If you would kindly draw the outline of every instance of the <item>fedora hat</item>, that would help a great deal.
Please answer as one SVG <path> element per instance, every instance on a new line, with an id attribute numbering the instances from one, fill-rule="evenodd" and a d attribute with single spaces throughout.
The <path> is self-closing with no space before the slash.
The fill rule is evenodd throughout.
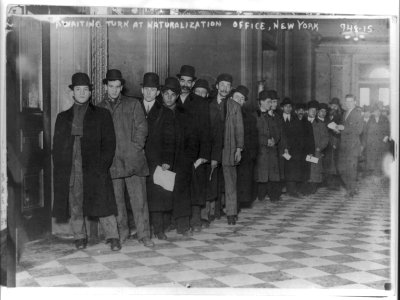
<path id="1" fill-rule="evenodd" d="M 179 82 L 177 78 L 173 77 L 169 77 L 165 79 L 165 83 L 161 88 L 162 92 L 166 91 L 167 90 L 171 90 L 177 94 L 180 94 L 181 92 L 181 87 Z"/>
<path id="2" fill-rule="evenodd" d="M 148 87 L 159 88 L 160 84 L 159 83 L 159 77 L 156 73 L 150 72 L 146 73 L 145 73 L 143 77 L 143 82 L 141 85 L 144 87 Z"/>
<path id="3" fill-rule="evenodd" d="M 121 71 L 116 69 L 111 69 L 106 72 L 106 77 L 107 78 L 103 79 L 103 84 L 107 84 L 109 82 L 107 81 L 112 81 L 119 80 L 121 83 L 121 85 L 124 85 L 125 81 L 125 80 L 122 76 Z"/>
<path id="4" fill-rule="evenodd" d="M 75 86 L 88 86 L 91 91 L 93 86 L 90 82 L 90 80 L 89 76 L 85 73 L 78 72 L 78 73 L 73 74 L 71 80 L 72 84 L 68 87 L 72 90 L 73 90 Z"/>
<path id="5" fill-rule="evenodd" d="M 329 104 L 335 104 L 339 106 L 340 104 L 340 100 L 338 98 L 334 97 L 335 98 L 332 98 Z"/>
<path id="6" fill-rule="evenodd" d="M 242 85 L 240 85 L 233 90 L 232 91 L 232 95 L 237 92 L 243 95 L 247 101 L 249 91 L 247 87 Z"/>
<path id="7" fill-rule="evenodd" d="M 315 100 L 311 100 L 313 101 L 309 101 L 307 104 L 307 109 L 309 109 L 314 108 L 318 110 L 319 108 L 319 102 Z"/>
<path id="8" fill-rule="evenodd" d="M 182 65 L 180 71 L 176 76 L 180 78 L 182 76 L 186 76 L 190 77 L 194 80 L 196 80 L 195 73 L 195 68 L 193 66 L 187 65 Z"/>
<path id="9" fill-rule="evenodd" d="M 217 84 L 222 81 L 230 82 L 232 85 L 233 79 L 232 75 L 225 73 L 221 73 L 223 74 L 218 75 L 216 83 Z"/>
<path id="10" fill-rule="evenodd" d="M 283 107 L 286 105 L 292 105 L 293 107 L 293 104 L 291 100 L 289 99 L 291 98 L 285 97 L 282 102 L 281 105 Z"/>
<path id="11" fill-rule="evenodd" d="M 195 82 L 195 83 L 193 87 L 193 91 L 197 88 L 205 88 L 209 93 L 210 91 L 209 84 L 207 80 L 203 79 L 197 79 Z"/>

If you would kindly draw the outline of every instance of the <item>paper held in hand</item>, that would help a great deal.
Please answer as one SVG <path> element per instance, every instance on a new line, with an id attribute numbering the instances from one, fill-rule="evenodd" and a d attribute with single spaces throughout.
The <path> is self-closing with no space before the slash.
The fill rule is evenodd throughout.
<path id="1" fill-rule="evenodd" d="M 317 164 L 319 160 L 317 157 L 311 155 L 307 155 L 306 157 L 306 161 L 309 162 Z"/>
<path id="2" fill-rule="evenodd" d="M 290 160 L 291 159 L 291 155 L 287 153 L 285 153 L 282 155 L 286 160 Z"/>
<path id="3" fill-rule="evenodd" d="M 161 186 L 162 187 L 166 190 L 171 191 L 173 191 L 175 180 L 176 173 L 167 170 L 163 171 L 161 167 L 157 166 L 153 176 L 154 183 Z"/>
<path id="4" fill-rule="evenodd" d="M 330 122 L 327 126 L 329 128 L 333 130 L 342 130 L 340 131 L 344 130 L 344 126 L 343 125 L 339 125 L 334 122 Z"/>

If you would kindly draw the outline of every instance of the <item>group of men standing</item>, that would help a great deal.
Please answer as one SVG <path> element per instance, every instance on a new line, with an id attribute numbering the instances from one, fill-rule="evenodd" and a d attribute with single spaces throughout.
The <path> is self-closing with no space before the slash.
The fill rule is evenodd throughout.
<path id="1" fill-rule="evenodd" d="M 346 96 L 346 114 L 342 117 L 333 113 L 326 117 L 327 105 L 310 100 L 307 107 L 307 117 L 302 117 L 299 106 L 293 113 L 293 103 L 287 98 L 281 103 L 282 111 L 277 107 L 278 97 L 276 91 L 261 91 L 258 96 L 258 107 L 254 111 L 244 104 L 248 99 L 249 89 L 242 85 L 232 88 L 233 77 L 225 73 L 218 75 L 213 92 L 205 79 L 196 79 L 194 66 L 183 65 L 177 77 L 168 77 L 162 86 L 156 73 L 145 73 L 141 84 L 142 100 L 122 95 L 125 80 L 119 70 L 109 69 L 103 82 L 105 89 L 105 98 L 90 102 L 92 85 L 87 74 L 78 72 L 72 76 L 71 92 L 74 100 L 73 106 L 57 116 L 53 144 L 54 178 L 54 196 L 53 215 L 59 219 L 70 219 L 76 249 L 84 249 L 88 243 L 84 217 L 98 218 L 112 251 L 121 249 L 121 244 L 132 235 L 126 200 L 129 201 L 138 240 L 148 247 L 155 245 L 150 238 L 167 239 L 166 232 L 173 229 L 185 236 L 190 236 L 226 213 L 228 224 L 236 225 L 240 203 L 249 204 L 256 197 L 262 201 L 268 193 L 271 201 L 279 201 L 282 190 L 282 182 L 286 183 L 287 192 L 294 197 L 315 192 L 317 184 L 323 181 L 322 172 L 330 167 L 341 174 L 350 198 L 356 193 L 357 157 L 363 123 L 361 115 L 355 109 L 355 98 L 350 95 Z M 155 183 L 153 175 L 158 167 L 175 173 L 174 189 L 170 191 Z M 328 129 L 327 123 L 336 121 L 337 127 Z M 308 156 L 316 157 L 317 163 L 304 160 Z"/>

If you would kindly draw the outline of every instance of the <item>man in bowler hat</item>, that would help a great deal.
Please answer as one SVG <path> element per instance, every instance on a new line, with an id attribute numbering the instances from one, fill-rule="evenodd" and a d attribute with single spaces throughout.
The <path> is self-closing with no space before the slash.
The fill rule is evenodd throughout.
<path id="1" fill-rule="evenodd" d="M 70 87 L 74 101 L 73 107 L 58 114 L 56 120 L 53 144 L 54 179 L 54 200 L 53 213 L 54 217 L 64 219 L 70 216 L 70 220 L 76 248 L 83 249 L 87 247 L 87 235 L 84 217 L 98 217 L 105 233 L 106 241 L 111 244 L 111 250 L 117 250 L 121 249 L 118 232 L 116 217 L 118 211 L 114 196 L 112 183 L 109 169 L 112 163 L 115 152 L 116 142 L 113 123 L 110 113 L 104 108 L 96 107 L 89 102 L 91 95 L 92 85 L 87 74 L 83 73 L 75 73 L 72 77 L 72 83 Z"/>
<path id="2" fill-rule="evenodd" d="M 190 121 L 195 126 L 190 126 L 196 139 L 197 149 L 196 159 L 200 164 L 194 171 L 191 184 L 192 188 L 190 195 L 190 200 L 192 204 L 192 214 L 190 222 L 190 225 L 193 231 L 197 232 L 201 231 L 201 209 L 206 203 L 206 189 L 207 175 L 205 163 L 210 161 L 210 142 L 209 138 L 210 122 L 208 102 L 202 100 L 204 99 L 191 92 L 196 79 L 194 67 L 189 65 L 183 65 L 177 75 L 181 89 L 181 92 L 176 102 L 176 106 L 184 108 L 186 113 L 192 117 L 185 119 L 189 122 Z"/>
<path id="3" fill-rule="evenodd" d="M 107 70 L 106 78 L 102 80 L 106 91 L 103 100 L 97 105 L 106 109 L 111 113 L 116 133 L 116 150 L 114 159 L 110 169 L 116 199 L 118 208 L 118 224 L 122 243 L 130 236 L 128 223 L 127 212 L 125 201 L 125 187 L 128 192 L 137 231 L 138 240 L 146 246 L 153 246 L 153 242 L 150 239 L 150 230 L 146 186 L 146 178 L 149 174 L 149 171 L 145 155 L 144 148 L 148 132 L 148 128 L 146 118 L 141 105 L 137 99 L 125 97 L 121 94 L 125 81 L 120 71 L 116 69 Z"/>

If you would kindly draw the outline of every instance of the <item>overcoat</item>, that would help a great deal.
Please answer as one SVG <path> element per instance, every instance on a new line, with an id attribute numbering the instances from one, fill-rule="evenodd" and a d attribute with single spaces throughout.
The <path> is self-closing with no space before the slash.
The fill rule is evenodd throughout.
<path id="1" fill-rule="evenodd" d="M 302 181 L 303 177 L 303 156 L 304 138 L 304 134 L 303 125 L 296 115 L 291 114 L 290 121 L 283 121 L 283 133 L 286 138 L 288 151 L 291 156 L 290 161 L 283 158 L 284 162 L 284 179 L 287 181 L 294 181 L 298 182 Z"/>
<path id="2" fill-rule="evenodd" d="M 113 122 L 110 114 L 106 109 L 94 106 L 90 103 L 84 116 L 83 125 L 83 135 L 81 139 L 82 166 L 83 176 L 83 213 L 85 216 L 102 217 L 117 214 L 117 208 L 109 169 L 112 163 L 115 152 L 116 142 Z M 70 216 L 69 209 L 69 188 L 72 163 L 72 158 L 73 146 L 75 137 L 71 135 L 71 131 L 73 118 L 73 106 L 71 108 L 58 114 L 56 120 L 53 141 L 54 190 L 53 216 L 61 220 L 65 220 Z"/>
<path id="3" fill-rule="evenodd" d="M 148 128 L 145 114 L 138 99 L 128 97 L 121 95 L 116 101 L 114 108 L 106 99 L 107 95 L 98 105 L 109 110 L 113 119 L 116 137 L 116 149 L 114 159 L 110 169 L 112 179 L 113 178 L 122 178 L 134 175 L 139 176 L 145 176 L 149 175 L 149 171 L 144 151 L 145 144 L 148 133 Z"/>
<path id="4" fill-rule="evenodd" d="M 341 134 L 338 152 L 338 163 L 337 167 L 340 174 L 346 172 L 348 168 L 356 162 L 361 153 L 361 143 L 360 136 L 363 130 L 363 120 L 360 111 L 355 108 L 350 113 L 346 120 L 345 117 L 345 113 L 343 114 L 341 124 L 345 127 Z"/>
<path id="5" fill-rule="evenodd" d="M 303 117 L 302 121 L 303 127 L 304 146 L 303 147 L 303 170 L 302 168 L 303 176 L 303 181 L 307 182 L 310 178 L 311 166 L 309 162 L 305 161 L 307 155 L 312 154 L 314 154 L 315 150 L 314 138 L 312 122 L 311 124 L 310 120 L 309 122 L 307 117 Z"/>
<path id="6" fill-rule="evenodd" d="M 147 178 L 146 182 L 148 206 L 149 211 L 167 211 L 172 209 L 172 193 L 162 188 L 161 186 L 154 184 L 153 177 L 156 167 L 166 163 L 173 169 L 175 145 L 175 137 L 174 114 L 171 110 L 163 106 L 160 101 L 156 100 L 146 117 L 148 125 L 148 136 L 145 148 L 145 152 L 149 168 L 150 175 Z M 142 99 L 143 110 L 145 111 Z"/>
<path id="7" fill-rule="evenodd" d="M 279 123 L 279 119 L 271 116 L 267 113 L 263 113 L 258 110 L 255 114 L 257 124 L 259 147 L 256 163 L 255 172 L 255 178 L 256 182 L 266 182 L 273 181 L 278 182 L 281 178 L 280 172 L 279 157 L 284 153 L 280 153 L 280 146 L 279 144 L 282 140 L 282 128 Z M 276 144 L 272 147 L 268 146 L 268 139 L 272 138 L 274 138 Z"/>
<path id="8" fill-rule="evenodd" d="M 247 108 L 242 107 L 242 111 L 244 131 L 244 147 L 242 153 L 242 158 L 239 165 L 237 167 L 237 199 L 239 203 L 247 203 L 253 201 L 254 179 L 254 168 L 258 150 L 258 140 L 257 121 L 253 113 Z"/>
<path id="9" fill-rule="evenodd" d="M 366 167 L 369 170 L 374 170 L 378 171 L 382 170 L 382 161 L 385 154 L 389 152 L 389 141 L 384 142 L 385 137 L 390 137 L 390 125 L 388 119 L 384 116 L 380 116 L 378 122 L 377 122 L 375 117 L 372 115 L 367 124 L 365 133 L 366 131 L 364 142 L 365 153 Z"/>
<path id="10" fill-rule="evenodd" d="M 244 143 L 243 119 L 242 117 L 241 106 L 232 99 L 224 99 L 225 111 L 224 136 L 223 140 L 222 161 L 222 165 L 231 166 L 236 165 L 235 160 L 235 153 L 237 148 L 243 149 Z"/>
<path id="11" fill-rule="evenodd" d="M 176 173 L 174 190 L 173 191 L 173 214 L 174 218 L 182 217 L 191 215 L 191 184 L 194 167 L 193 165 L 197 158 L 198 152 L 198 148 L 194 120 L 185 108 L 177 105 L 173 111 L 174 113 L 175 139 L 174 161 L 172 171 Z"/>
<path id="12" fill-rule="evenodd" d="M 328 128 L 329 140 L 328 146 L 325 149 L 323 153 L 324 154 L 323 161 L 323 172 L 326 174 L 337 175 L 337 167 L 338 151 L 337 151 L 340 139 L 340 133 L 337 133 L 331 129 Z M 338 112 L 337 114 L 328 116 L 327 123 L 335 122 L 336 124 L 340 124 L 341 120 L 341 116 Z"/>
<path id="13" fill-rule="evenodd" d="M 312 122 L 314 141 L 314 145 L 315 149 L 313 153 L 315 157 L 319 159 L 317 164 L 309 162 L 310 166 L 310 177 L 309 181 L 315 183 L 319 183 L 323 181 L 322 173 L 323 169 L 323 162 L 322 160 L 323 156 L 323 152 L 327 146 L 329 142 L 329 136 L 326 123 L 322 121 L 317 118 L 316 117 L 313 123 Z M 319 149 L 319 151 L 316 150 Z"/>

